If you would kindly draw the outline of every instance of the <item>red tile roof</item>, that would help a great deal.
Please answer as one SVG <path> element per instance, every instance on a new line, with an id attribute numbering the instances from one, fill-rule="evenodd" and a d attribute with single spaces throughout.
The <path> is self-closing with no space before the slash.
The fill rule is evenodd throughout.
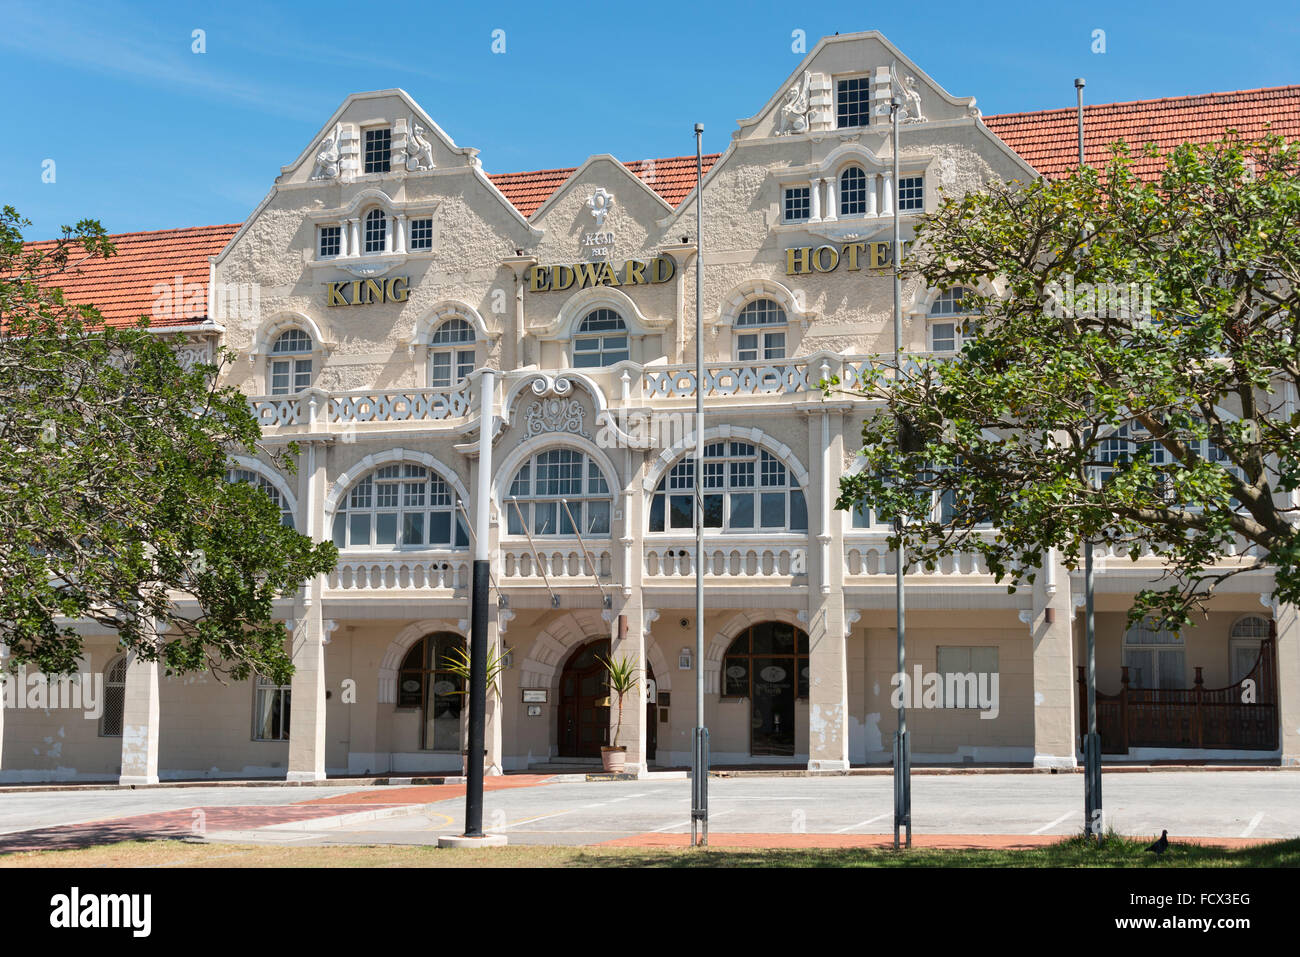
<path id="1" fill-rule="evenodd" d="M 1207 142 L 1233 127 L 1247 137 L 1260 136 L 1268 123 L 1271 130 L 1291 138 L 1300 138 L 1300 84 L 1284 87 L 1085 106 L 1085 156 L 1090 164 L 1104 161 L 1108 145 L 1121 137 L 1136 148 L 1151 140 L 1165 152 L 1181 141 Z M 108 323 L 129 324 L 142 314 L 151 315 L 155 326 L 198 323 L 200 318 L 153 317 L 157 283 L 175 284 L 175 277 L 207 287 L 208 257 L 219 253 L 240 225 L 233 224 L 113 235 L 118 254 L 107 260 L 71 261 L 67 270 L 50 283 L 62 285 L 69 302 L 97 304 Z M 1077 160 L 1077 120 L 1074 108 L 984 117 L 985 124 L 1041 174 L 1056 178 L 1070 172 Z M 490 174 L 490 179 L 525 218 L 533 215 L 577 167 L 518 173 Z M 683 201 L 695 184 L 695 156 L 682 156 L 628 162 L 623 164 L 674 207 Z M 1138 168 L 1144 175 L 1155 176 L 1161 161 L 1138 158 Z M 705 173 L 719 160 L 720 153 L 703 156 Z M 37 249 L 50 243 L 32 243 Z"/>
<path id="2" fill-rule="evenodd" d="M 1085 159 L 1089 165 L 1105 164 L 1109 145 L 1122 138 L 1136 152 L 1148 142 L 1154 142 L 1163 154 L 1186 141 L 1202 143 L 1221 137 L 1226 129 L 1234 128 L 1246 138 L 1257 138 L 1268 131 L 1292 138 L 1300 138 L 1300 84 L 1282 87 L 1084 106 Z M 1068 174 L 1077 164 L 1078 149 L 1076 108 L 998 115 L 983 118 L 987 126 L 1040 173 L 1052 179 Z M 1163 166 L 1162 159 L 1134 156 L 1135 169 L 1146 178 L 1154 178 Z"/>
<path id="3" fill-rule="evenodd" d="M 219 253 L 239 227 L 239 223 L 111 235 L 117 253 L 110 258 L 87 258 L 83 252 L 71 251 L 66 269 L 50 278 L 48 285 L 62 287 L 67 302 L 97 305 L 106 323 L 115 326 L 131 325 L 142 315 L 148 315 L 154 328 L 197 324 L 205 318 L 209 269 L 208 257 Z M 203 290 L 201 304 L 189 304 L 183 286 L 200 283 Z M 29 250 L 51 249 L 53 240 L 29 243 Z M 179 307 L 165 308 L 176 300 L 169 297 L 179 283 Z M 155 289 L 160 282 L 168 284 L 167 291 Z M 203 315 L 185 315 L 197 311 Z"/>
<path id="4" fill-rule="evenodd" d="M 676 207 L 694 187 L 697 171 L 696 156 L 680 156 L 624 162 L 626 167 L 654 190 L 671 206 Z M 488 178 L 525 217 L 531 217 L 578 167 L 518 173 L 488 174 Z M 705 154 L 702 158 L 703 173 L 707 173 L 722 154 Z"/>

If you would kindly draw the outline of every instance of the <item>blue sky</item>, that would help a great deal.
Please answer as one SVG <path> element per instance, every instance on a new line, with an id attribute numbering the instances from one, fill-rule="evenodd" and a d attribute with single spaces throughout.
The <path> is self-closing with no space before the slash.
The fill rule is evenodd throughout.
<path id="1" fill-rule="evenodd" d="M 349 91 L 405 88 L 459 145 L 478 147 L 485 170 L 492 173 L 577 165 L 591 153 L 609 152 L 625 160 L 692 153 L 694 121 L 705 123 L 705 151 L 725 149 L 737 119 L 756 113 L 801 58 L 792 48 L 794 30 L 804 31 L 809 49 L 821 35 L 878 29 L 954 95 L 974 95 L 985 114 L 1073 105 L 1072 77 L 1086 76 L 1089 103 L 1281 85 L 1300 81 L 1300 8 L 1293 0 L 1255 3 L 1179 2 L 1010 3 L 934 0 L 925 6 L 827 3 L 470 3 L 120 3 L 0 2 L 0 61 L 11 126 L 0 145 L 0 199 L 33 220 L 28 238 L 46 238 L 80 217 L 98 218 L 113 232 L 242 221 L 265 194 L 282 166 L 296 157 Z M 505 54 L 491 52 L 493 30 L 505 30 Z M 205 30 L 206 53 L 192 53 L 193 30 Z M 1093 30 L 1105 30 L 1105 53 L 1093 53 Z M 54 160 L 55 182 L 41 181 L 44 161 Z"/>

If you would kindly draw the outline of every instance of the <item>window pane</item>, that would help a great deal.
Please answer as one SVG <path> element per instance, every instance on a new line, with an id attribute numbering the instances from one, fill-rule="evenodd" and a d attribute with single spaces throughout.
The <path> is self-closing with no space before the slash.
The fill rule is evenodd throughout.
<path id="1" fill-rule="evenodd" d="M 451 513 L 443 511 L 429 513 L 429 544 L 451 544 Z"/>
<path id="2" fill-rule="evenodd" d="M 703 495 L 703 523 L 706 528 L 721 528 L 723 524 L 723 496 L 719 494 Z"/>
<path id="3" fill-rule="evenodd" d="M 672 528 L 693 528 L 692 496 L 684 495 L 672 495 L 670 499 L 670 519 Z"/>
<path id="4" fill-rule="evenodd" d="M 392 545 L 397 543 L 397 515 L 393 513 L 382 513 L 376 516 L 376 544 L 385 545 Z"/>
<path id="5" fill-rule="evenodd" d="M 370 533 L 370 516 L 366 514 L 355 514 L 350 516 L 350 539 L 349 544 L 353 546 L 365 546 L 371 544 Z"/>
<path id="6" fill-rule="evenodd" d="M 424 544 L 424 513 L 414 513 L 403 515 L 403 544 L 417 545 Z M 380 519 L 387 517 L 381 515 Z"/>
<path id="7" fill-rule="evenodd" d="M 346 534 L 345 521 L 346 517 L 344 513 L 340 513 L 335 516 L 333 527 L 333 542 L 337 547 L 342 548 L 346 547 Z"/>
<path id="8" fill-rule="evenodd" d="M 786 524 L 786 493 L 762 493 L 761 498 L 761 520 L 763 528 L 783 528 Z"/>
<path id="9" fill-rule="evenodd" d="M 556 502 L 538 502 L 533 505 L 534 514 L 533 529 L 533 534 L 557 534 L 559 528 Z"/>
<path id="10" fill-rule="evenodd" d="M 725 684 L 724 689 L 724 695 L 747 697 L 749 693 L 749 663 L 747 658 L 725 658 L 723 670 Z"/>
<path id="11" fill-rule="evenodd" d="M 732 528 L 754 528 L 753 494 L 734 494 L 730 495 L 730 524 Z"/>
<path id="12" fill-rule="evenodd" d="M 806 531 L 808 527 L 806 501 L 803 491 L 795 489 L 790 492 L 790 529 L 797 531 Z"/>
<path id="13" fill-rule="evenodd" d="M 591 501 L 585 503 L 587 513 L 586 520 L 586 534 L 606 536 L 610 534 L 610 501 Z"/>
<path id="14" fill-rule="evenodd" d="M 651 502 L 649 524 L 649 531 L 654 532 L 662 532 L 665 528 L 665 495 L 656 493 Z"/>

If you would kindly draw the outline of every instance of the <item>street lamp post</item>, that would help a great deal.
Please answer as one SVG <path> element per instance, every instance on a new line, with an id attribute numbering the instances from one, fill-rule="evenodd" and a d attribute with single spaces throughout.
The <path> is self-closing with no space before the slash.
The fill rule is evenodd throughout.
<path id="1" fill-rule="evenodd" d="M 708 846 L 708 731 L 705 723 L 704 650 L 704 570 L 702 492 L 702 479 L 704 448 L 703 396 L 704 392 L 702 298 L 703 270 L 702 197 L 702 124 L 696 123 L 694 127 L 697 149 L 697 188 L 696 192 L 697 232 L 696 245 L 695 404 L 694 519 L 695 545 L 695 611 L 696 725 L 693 738 L 692 773 L 692 806 L 691 821 L 693 846 Z"/>

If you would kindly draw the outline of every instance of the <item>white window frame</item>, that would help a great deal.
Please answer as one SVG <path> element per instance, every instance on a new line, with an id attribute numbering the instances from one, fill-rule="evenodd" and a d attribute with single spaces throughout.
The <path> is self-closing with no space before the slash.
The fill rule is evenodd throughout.
<path id="1" fill-rule="evenodd" d="M 388 211 L 381 207 L 373 207 L 363 216 L 361 226 L 361 243 L 363 253 L 367 255 L 381 255 L 387 253 L 390 247 L 392 231 L 390 227 Z M 378 248 L 371 248 L 374 243 L 372 236 L 372 223 L 374 219 L 378 213 L 378 220 L 382 225 L 382 232 Z"/>
<path id="2" fill-rule="evenodd" d="M 1190 687 L 1187 680 L 1186 642 L 1181 635 L 1167 630 L 1156 631 L 1150 627 L 1150 619 L 1139 622 L 1127 628 L 1122 637 L 1122 661 L 1124 666 L 1129 668 L 1130 678 L 1130 688 L 1146 690 L 1166 690 L 1161 682 L 1160 657 L 1164 655 L 1180 655 L 1182 659 L 1181 676 L 1178 683 L 1172 687 L 1183 689 Z M 1139 675 L 1140 684 L 1134 681 L 1133 669 L 1141 667 L 1131 663 L 1130 652 L 1137 654 L 1151 654 L 1151 675 Z M 1130 640 L 1130 636 L 1140 636 L 1144 633 L 1157 636 L 1172 636 L 1172 640 Z"/>
<path id="3" fill-rule="evenodd" d="M 343 255 L 344 245 L 344 225 L 337 223 L 318 226 L 317 231 L 317 258 L 322 259 L 331 259 L 338 258 Z M 324 252 L 324 240 L 326 232 L 333 230 L 336 234 L 336 252 L 328 253 Z"/>
<path id="4" fill-rule="evenodd" d="M 268 396 L 288 396 L 297 395 L 310 388 L 315 375 L 316 342 L 308 331 L 297 326 L 280 331 L 272 343 L 267 355 L 266 383 Z M 306 347 L 293 348 L 291 344 L 281 348 L 281 343 L 291 342 L 300 344 L 305 341 Z M 278 385 L 276 379 L 284 376 L 284 385 Z"/>
<path id="5" fill-rule="evenodd" d="M 251 737 L 252 741 L 276 743 L 289 741 L 291 718 L 291 684 L 277 685 L 259 673 L 254 674 L 254 686 Z M 268 726 L 272 724 L 271 712 L 264 710 L 264 702 L 268 695 L 278 700 L 279 712 L 279 735 L 269 736 L 263 733 L 272 730 Z"/>
<path id="6" fill-rule="evenodd" d="M 1269 619 L 1262 615 L 1249 614 L 1235 620 L 1230 630 L 1229 645 L 1229 679 L 1232 684 L 1240 683 L 1250 670 L 1238 674 L 1236 664 L 1239 651 L 1246 650 L 1257 660 L 1262 641 L 1269 635 Z M 1257 636 L 1238 633 L 1244 624 L 1255 619 L 1263 624 L 1262 633 Z"/>
<path id="7" fill-rule="evenodd" d="M 475 367 L 477 351 L 477 339 L 473 326 L 466 320 L 456 316 L 442 321 L 430 336 L 428 350 L 427 383 L 430 388 L 458 388 Z M 440 377 L 436 373 L 441 365 L 447 369 L 446 381 L 438 381 Z"/>
<path id="8" fill-rule="evenodd" d="M 873 122 L 873 87 L 871 73 L 852 73 L 833 76 L 835 129 L 860 129 L 872 127 Z M 841 83 L 849 81 L 861 81 L 866 84 L 865 94 L 866 104 L 863 113 L 863 122 L 851 125 L 841 124 Z"/>
<path id="9" fill-rule="evenodd" d="M 865 166 L 859 163 L 850 163 L 836 173 L 837 215 L 841 218 L 865 217 L 871 207 L 870 194 L 876 187 L 874 174 L 868 172 Z M 860 204 L 860 208 L 850 208 L 849 192 L 845 187 L 845 177 L 854 172 L 861 174 L 863 180 L 861 200 L 852 200 L 855 205 Z"/>
<path id="10" fill-rule="evenodd" d="M 782 223 L 806 223 L 811 219 L 812 200 L 812 191 L 815 187 L 811 184 L 785 185 L 782 194 Z M 801 202 L 804 209 L 804 215 L 797 217 L 791 217 L 790 212 L 792 202 L 797 205 Z M 793 198 L 791 194 L 800 192 L 804 194 L 802 201 Z"/>
<path id="11" fill-rule="evenodd" d="M 954 286 L 941 291 L 927 311 L 927 347 L 929 351 L 948 354 L 960 352 L 964 345 L 975 337 L 978 320 L 978 314 L 960 307 L 958 300 L 973 292 L 969 287 Z M 937 344 L 936 333 L 939 327 L 951 327 L 953 346 L 949 348 L 940 348 Z M 953 293 L 958 290 L 962 291 L 962 297 L 954 297 Z"/>
<path id="12" fill-rule="evenodd" d="M 707 514 L 705 529 L 728 534 L 808 534 L 808 510 L 806 493 L 798 483 L 793 471 L 773 453 L 757 443 L 726 439 L 707 443 L 705 447 L 704 470 L 701 493 L 707 504 L 709 499 L 720 498 L 721 512 L 717 523 L 711 523 Z M 664 473 L 650 498 L 647 510 L 647 535 L 681 535 L 694 527 L 694 457 L 690 452 L 680 458 Z M 784 496 L 782 524 L 763 524 L 764 496 Z M 748 512 L 751 522 L 747 525 L 734 525 L 734 506 L 746 497 L 749 501 Z M 674 500 L 687 507 L 687 524 L 674 524 Z M 797 501 L 802 503 L 803 527 L 792 526 Z M 656 510 L 663 528 L 656 529 Z"/>
<path id="13" fill-rule="evenodd" d="M 900 213 L 919 213 L 925 211 L 925 176 L 921 173 L 913 174 L 900 174 L 899 182 L 897 186 L 897 200 Z M 918 194 L 914 196 L 909 195 L 905 197 L 904 192 L 917 189 Z M 903 205 L 905 201 L 909 204 Z"/>
<path id="14" fill-rule="evenodd" d="M 469 548 L 468 529 L 452 484 L 431 467 L 413 463 L 393 463 L 374 469 L 358 479 L 340 500 L 334 515 L 331 532 L 333 542 L 340 550 L 375 552 L 461 550 Z M 448 540 L 431 541 L 434 524 L 442 524 L 441 515 L 447 515 Z M 389 535 L 381 530 L 381 520 L 383 525 L 391 525 L 393 542 L 379 541 Z M 355 536 L 364 526 L 366 541 L 357 541 Z"/>
<path id="15" fill-rule="evenodd" d="M 510 536 L 555 539 L 578 538 L 573 531 L 562 531 L 567 526 L 571 527 L 569 512 L 581 528 L 584 539 L 609 539 L 613 537 L 614 503 L 613 485 L 595 459 L 585 451 L 571 446 L 552 446 L 534 453 L 516 469 L 502 501 L 502 507 L 506 514 L 505 533 Z M 591 519 L 604 513 L 604 532 Z M 559 474 L 561 470 L 572 469 L 576 464 L 577 474 Z M 565 483 L 571 488 L 576 477 L 578 491 L 564 490 Z M 537 491 L 541 482 L 546 482 L 545 491 Z M 561 499 L 568 501 L 567 512 Z M 524 522 L 530 532 L 524 532 Z"/>
<path id="16" fill-rule="evenodd" d="M 761 363 L 784 360 L 787 356 L 789 345 L 788 337 L 789 323 L 786 311 L 777 301 L 768 297 L 758 297 L 745 303 L 736 316 L 733 326 L 733 353 L 735 361 Z M 757 309 L 760 304 L 767 304 L 769 308 Z M 746 321 L 753 316 L 755 321 Z"/>
<path id="17" fill-rule="evenodd" d="M 391 126 L 376 126 L 363 129 L 361 138 L 362 164 L 362 175 L 381 175 L 392 172 L 392 147 L 393 131 Z M 367 168 L 371 162 L 370 155 L 370 148 L 371 136 L 387 131 L 388 148 L 386 156 L 383 161 L 384 169 L 378 169 L 372 170 Z"/>
<path id="18" fill-rule="evenodd" d="M 598 307 L 587 312 L 577 325 L 572 340 L 572 368 L 603 368 L 631 359 L 631 339 L 626 320 L 616 310 L 605 307 Z M 616 318 L 622 329 L 584 331 L 584 327 L 591 321 L 608 321 L 609 316 Z M 579 357 L 595 356 L 599 359 L 596 363 L 579 362 Z M 597 348 L 578 350 L 579 343 L 597 343 Z M 619 338 L 623 341 L 621 347 L 617 345 Z"/>

